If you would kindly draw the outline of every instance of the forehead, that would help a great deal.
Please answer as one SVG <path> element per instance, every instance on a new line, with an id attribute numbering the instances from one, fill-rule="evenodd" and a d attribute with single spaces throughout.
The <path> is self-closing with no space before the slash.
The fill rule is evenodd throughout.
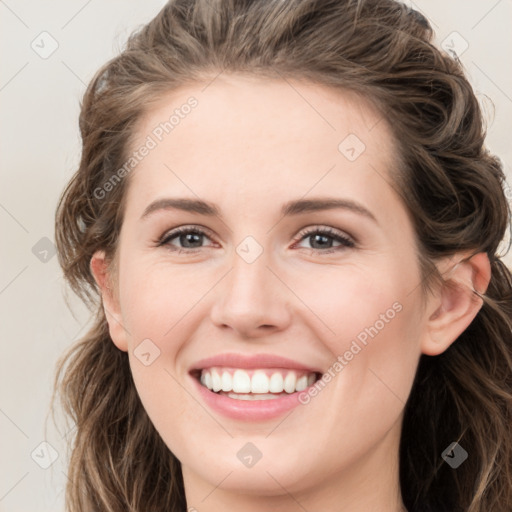
<path id="1" fill-rule="evenodd" d="M 194 129 L 196 136 L 209 137 L 219 142 L 222 134 L 228 133 L 232 136 L 247 130 L 251 131 L 251 140 L 258 138 L 260 143 L 266 139 L 259 136 L 270 134 L 291 142 L 308 139 L 313 142 L 324 137 L 326 145 L 334 143 L 348 130 L 353 129 L 362 138 L 368 138 L 377 124 L 381 125 L 372 138 L 381 140 L 391 137 L 384 119 L 369 99 L 353 91 L 334 89 L 323 85 L 289 79 L 270 79 L 241 74 L 221 74 L 208 82 L 182 87 L 163 95 L 149 107 L 143 116 L 136 132 L 135 143 L 140 143 L 145 135 L 153 133 L 155 139 L 179 139 L 185 128 Z M 195 106 L 188 107 L 193 97 Z M 172 133 L 172 137 L 164 137 Z"/>
<path id="2" fill-rule="evenodd" d="M 208 193 L 223 201 L 229 194 L 267 194 L 288 193 L 292 196 L 301 196 L 314 187 L 326 190 L 344 183 L 348 190 L 372 179 L 382 182 L 375 174 L 386 174 L 393 165 L 395 152 L 393 139 L 386 121 L 369 101 L 354 92 L 334 90 L 322 85 L 287 79 L 272 80 L 243 75 L 229 75 L 221 74 L 212 81 L 180 88 L 165 95 L 147 111 L 140 121 L 131 148 L 132 152 L 145 146 L 151 147 L 139 160 L 131 177 L 129 195 L 148 201 L 166 187 L 188 195 Z"/>

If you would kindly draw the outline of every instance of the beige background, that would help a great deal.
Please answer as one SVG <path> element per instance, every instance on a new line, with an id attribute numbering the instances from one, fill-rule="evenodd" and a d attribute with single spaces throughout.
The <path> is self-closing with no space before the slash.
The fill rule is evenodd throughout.
<path id="1" fill-rule="evenodd" d="M 63 298 L 64 284 L 56 258 L 52 253 L 54 211 L 60 192 L 73 173 L 79 159 L 80 143 L 77 124 L 80 98 L 87 83 L 100 65 L 115 54 L 133 29 L 149 20 L 163 5 L 162 1 L 107 0 L 56 0 L 51 3 L 22 0 L 0 0 L 0 39 L 2 46 L 2 65 L 0 77 L 0 101 L 2 116 L 0 131 L 1 152 L 0 225 L 2 234 L 0 276 L 1 351 L 0 360 L 1 389 L 0 406 L 0 512 L 53 511 L 63 510 L 63 489 L 66 479 L 65 438 L 50 423 L 47 434 L 44 429 L 55 362 L 61 352 L 86 330 L 87 311 L 73 298 L 75 318 L 68 309 Z M 503 159 L 510 178 L 512 157 L 512 74 L 504 62 L 512 47 L 512 2 L 508 0 L 419 0 L 413 4 L 431 19 L 439 40 L 462 51 L 461 58 L 485 108 L 488 121 L 488 146 Z M 52 461 L 52 453 L 59 457 L 48 469 L 41 468 Z M 58 43 L 55 53 L 45 56 Z M 46 440 L 55 452 L 41 443 Z M 512 265 L 510 253 L 506 261 Z"/>

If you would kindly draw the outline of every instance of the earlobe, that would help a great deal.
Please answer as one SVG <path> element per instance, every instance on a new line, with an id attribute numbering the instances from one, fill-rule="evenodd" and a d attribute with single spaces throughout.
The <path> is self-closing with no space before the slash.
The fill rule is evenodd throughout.
<path id="1" fill-rule="evenodd" d="M 457 258 L 455 266 L 452 262 L 445 272 L 442 272 L 444 282 L 438 291 L 435 298 L 431 301 L 434 309 L 427 319 L 427 329 L 421 345 L 422 353 L 428 355 L 438 355 L 442 353 L 462 334 L 475 318 L 483 304 L 483 299 L 478 295 L 486 292 L 491 276 L 491 268 L 487 253 L 479 253 L 467 259 L 463 257 Z"/>
<path id="2" fill-rule="evenodd" d="M 127 351 L 128 347 L 126 331 L 121 321 L 121 313 L 118 299 L 112 284 L 112 280 L 109 271 L 109 265 L 103 250 L 95 252 L 90 261 L 90 268 L 101 294 L 103 308 L 109 327 L 110 336 L 115 345 L 122 351 Z"/>

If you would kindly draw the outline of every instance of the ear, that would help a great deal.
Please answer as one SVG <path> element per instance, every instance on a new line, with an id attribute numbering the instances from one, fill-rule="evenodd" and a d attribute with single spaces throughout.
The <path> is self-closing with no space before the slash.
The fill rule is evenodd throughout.
<path id="1" fill-rule="evenodd" d="M 490 262 L 486 253 L 479 253 L 467 259 L 460 256 L 445 263 L 440 268 L 444 282 L 429 301 L 427 309 L 427 328 L 421 344 L 422 353 L 428 355 L 438 355 L 444 352 L 460 335 L 471 323 L 483 305 L 483 301 L 476 292 L 483 294 L 487 289 L 491 276 Z"/>
<path id="2" fill-rule="evenodd" d="M 90 268 L 96 282 L 100 290 L 102 299 L 102 304 L 109 327 L 109 331 L 111 338 L 114 343 L 121 351 L 128 351 L 127 333 L 121 321 L 122 316 L 117 295 L 113 289 L 113 279 L 109 272 L 109 265 L 106 259 L 104 251 L 96 251 L 92 257 L 90 263 Z"/>

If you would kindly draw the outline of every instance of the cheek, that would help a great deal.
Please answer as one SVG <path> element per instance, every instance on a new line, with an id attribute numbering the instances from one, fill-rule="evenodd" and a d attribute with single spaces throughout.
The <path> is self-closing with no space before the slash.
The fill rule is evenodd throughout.
<path id="1" fill-rule="evenodd" d="M 199 301 L 211 286 L 207 282 L 208 272 L 194 272 L 191 266 L 161 263 L 135 267 L 126 268 L 124 278 L 120 284 L 122 315 L 133 342 L 136 343 L 141 336 L 153 339 L 159 344 L 174 334 L 173 329 L 181 327 L 180 323 Z"/>
<path id="2" fill-rule="evenodd" d="M 160 436 L 176 456 L 181 459 L 184 455 L 183 451 L 187 444 L 187 436 L 190 432 L 190 426 L 197 422 L 198 411 L 191 408 L 189 395 L 183 391 L 183 386 L 179 382 L 173 367 L 165 358 L 164 353 L 148 366 L 143 365 L 131 352 L 130 357 L 130 365 L 135 386 L 143 407 Z"/>
<path id="3" fill-rule="evenodd" d="M 307 307 L 316 318 L 316 322 L 325 332 L 324 340 L 333 340 L 333 348 L 343 349 L 348 341 L 358 338 L 362 343 L 371 335 L 367 332 L 383 331 L 390 325 L 400 323 L 404 315 L 401 314 L 408 291 L 407 284 L 407 276 L 401 276 L 392 268 L 372 267 L 352 264 L 344 266 L 319 266 L 317 272 L 314 268 L 304 272 L 286 276 L 294 285 L 293 291 Z"/>
<path id="4" fill-rule="evenodd" d="M 385 268 L 376 266 L 372 268 L 353 265 L 345 268 L 335 268 L 326 273 L 311 274 L 308 279 L 302 279 L 295 290 L 316 316 L 317 334 L 332 354 L 333 374 L 343 373 L 355 390 L 363 388 L 371 382 L 365 379 L 368 371 L 374 371 L 376 389 L 383 386 L 379 378 L 405 400 L 415 373 L 415 369 L 420 355 L 419 343 L 422 332 L 421 313 L 419 309 L 419 293 L 412 284 L 417 279 L 415 267 L 389 263 Z"/>

